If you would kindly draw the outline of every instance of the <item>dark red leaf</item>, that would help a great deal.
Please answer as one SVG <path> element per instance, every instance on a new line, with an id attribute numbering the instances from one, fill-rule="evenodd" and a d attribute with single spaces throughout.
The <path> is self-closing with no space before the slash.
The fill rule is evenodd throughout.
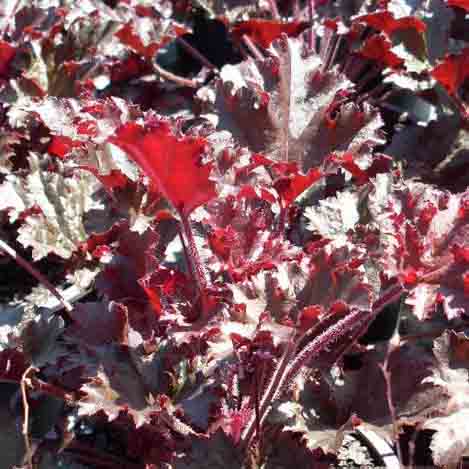
<path id="1" fill-rule="evenodd" d="M 467 11 L 469 11 L 469 0 L 447 0 L 447 5 L 453 7 L 458 7 Z"/>
<path id="2" fill-rule="evenodd" d="M 383 154 L 377 154 L 373 160 L 372 164 L 366 169 L 362 169 L 356 162 L 352 153 L 345 153 L 342 157 L 337 159 L 337 160 L 343 168 L 350 172 L 355 179 L 355 183 L 359 186 L 365 184 L 379 173 L 385 173 L 389 172 L 392 166 L 392 158 Z"/>
<path id="3" fill-rule="evenodd" d="M 395 19 L 393 14 L 388 11 L 382 11 L 358 17 L 357 21 L 363 22 L 377 30 L 384 32 L 389 35 L 398 30 L 403 29 L 415 29 L 417 32 L 422 33 L 426 31 L 426 24 L 421 20 L 413 16 L 404 17 L 397 19 Z"/>
<path id="4" fill-rule="evenodd" d="M 386 66 L 393 68 L 398 68 L 402 66 L 405 61 L 391 51 L 392 44 L 385 36 L 376 34 L 368 38 L 360 50 L 360 54 L 369 59 L 374 60 Z"/>
<path id="5" fill-rule="evenodd" d="M 298 39 L 283 36 L 272 44 L 272 56 L 263 61 L 247 60 L 237 65 L 224 68 L 219 79 L 214 80 L 212 87 L 207 86 L 200 95 L 204 106 L 219 115 L 218 128 L 231 132 L 235 141 L 255 152 L 261 153 L 271 160 L 279 162 L 295 162 L 304 173 L 315 167 L 320 167 L 329 153 L 347 151 L 358 152 L 363 156 L 382 139 L 378 129 L 383 125 L 375 109 L 366 103 L 358 105 L 351 96 L 353 87 L 344 75 L 339 73 L 337 67 L 324 70 L 321 57 L 312 52 L 304 54 L 303 42 Z"/>
<path id="6" fill-rule="evenodd" d="M 66 157 L 74 148 L 79 148 L 83 144 L 79 141 L 75 141 L 68 137 L 65 136 L 53 135 L 47 150 L 49 153 L 62 159 Z"/>
<path id="7" fill-rule="evenodd" d="M 232 227 L 228 226 L 227 228 L 215 228 L 209 235 L 209 241 L 211 249 L 223 260 L 226 262 L 229 258 L 233 244 L 236 234 Z"/>
<path id="8" fill-rule="evenodd" d="M 172 133 L 168 124 L 162 121 L 147 129 L 135 123 L 129 123 L 121 127 L 110 141 L 120 147 L 129 154 L 151 180 L 153 184 L 174 206 L 180 213 L 187 215 L 216 196 L 215 183 L 209 179 L 212 163 L 202 164 L 202 159 L 207 143 L 204 138 L 184 137 L 177 137 Z"/>
<path id="9" fill-rule="evenodd" d="M 125 59 L 121 61 L 116 62 L 111 68 L 111 80 L 114 82 L 119 82 L 128 80 L 142 75 L 151 71 L 151 69 L 147 63 L 135 54 L 131 54 L 130 56 Z"/>
<path id="10" fill-rule="evenodd" d="M 117 240 L 121 234 L 123 230 L 128 230 L 128 223 L 123 221 L 114 224 L 110 229 L 105 232 L 101 233 L 94 233 L 89 236 L 86 242 L 82 247 L 83 251 L 91 253 L 97 249 L 103 246 L 109 246 Z"/>
<path id="11" fill-rule="evenodd" d="M 185 313 L 187 318 L 192 319 L 193 309 L 190 305 L 190 301 L 194 300 L 194 292 L 188 276 L 182 272 L 162 267 L 158 267 L 146 276 L 140 279 L 139 283 L 142 287 L 147 295 L 155 313 L 159 316 L 163 313 L 165 309 L 169 311 L 170 307 L 177 304 L 180 311 Z"/>
<path id="12" fill-rule="evenodd" d="M 95 303 L 80 303 L 74 308 L 72 317 L 74 321 L 73 325 L 69 328 L 68 332 L 82 340 L 89 345 L 103 345 L 107 343 L 113 343 L 126 345 L 128 341 L 128 319 L 127 308 L 121 304 L 114 302 L 97 302 Z"/>
<path id="13" fill-rule="evenodd" d="M 16 48 L 12 46 L 8 43 L 0 40 L 0 76 L 4 75 L 7 71 L 8 67 L 16 52 Z"/>
<path id="14" fill-rule="evenodd" d="M 118 31 L 117 30 L 116 35 L 121 41 L 121 42 L 129 46 L 136 52 L 147 58 L 152 58 L 160 47 L 164 45 L 153 42 L 146 46 L 143 43 L 140 37 L 134 30 L 131 23 L 129 22 Z"/>
<path id="15" fill-rule="evenodd" d="M 147 229 L 143 235 L 128 230 L 126 223 L 121 223 L 102 235 L 97 235 L 92 238 L 94 244 L 98 247 L 104 243 L 115 243 L 119 245 L 114 250 L 112 260 L 100 274 L 96 281 L 97 288 L 111 300 L 119 301 L 125 298 L 135 298 L 140 299 L 144 298 L 144 292 L 138 280 L 153 270 L 157 264 L 155 256 L 156 247 L 160 237 L 153 229 Z M 94 246 L 90 245 L 90 249 Z"/>
<path id="16" fill-rule="evenodd" d="M 454 95 L 469 75 L 469 48 L 465 48 L 460 54 L 451 54 L 446 57 L 443 62 L 436 66 L 431 72 L 432 76 L 444 86 L 450 94 Z"/>
<path id="17" fill-rule="evenodd" d="M 297 197 L 322 177 L 322 172 L 316 168 L 312 168 L 306 175 L 298 173 L 290 177 L 284 177 L 276 180 L 274 186 L 279 193 L 286 206 L 290 205 Z"/>
<path id="18" fill-rule="evenodd" d="M 315 325 L 319 321 L 321 316 L 324 315 L 324 309 L 319 305 L 311 305 L 313 306 L 308 306 L 303 309 L 300 314 L 299 317 L 300 326 L 301 330 L 305 331 L 309 329 Z"/>
<path id="19" fill-rule="evenodd" d="M 94 174 L 99 181 L 109 190 L 120 188 L 124 188 L 129 182 L 129 180 L 120 170 L 114 169 L 108 174 L 100 174 L 99 170 L 96 168 L 88 165 L 80 166 L 81 169 L 87 170 Z"/>
<path id="20" fill-rule="evenodd" d="M 449 320 L 465 314 L 469 311 L 466 285 L 468 237 L 469 229 L 466 207 L 467 193 L 453 194 L 440 191 L 429 185 L 409 183 L 388 192 L 384 208 L 393 224 L 383 228 L 389 233 L 393 233 L 393 239 L 385 243 L 385 250 L 381 255 L 379 261 L 384 267 L 383 272 L 389 277 L 396 277 L 411 290 L 406 302 L 413 306 L 414 313 L 420 320 L 432 318 L 440 304 Z M 400 205 L 402 209 L 395 209 Z"/>
<path id="21" fill-rule="evenodd" d="M 262 47 L 267 49 L 273 41 L 277 39 L 283 34 L 285 34 L 290 37 L 296 37 L 304 31 L 308 27 L 308 23 L 304 22 L 296 21 L 286 23 L 272 20 L 252 19 L 237 24 L 232 30 L 232 34 L 238 42 L 241 42 L 243 35 L 247 35 L 253 42 Z"/>

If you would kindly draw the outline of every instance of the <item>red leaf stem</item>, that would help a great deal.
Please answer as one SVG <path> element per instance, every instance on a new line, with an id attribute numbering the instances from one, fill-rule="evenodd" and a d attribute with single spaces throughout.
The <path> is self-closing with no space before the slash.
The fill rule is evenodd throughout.
<path id="1" fill-rule="evenodd" d="M 315 9 L 314 0 L 309 0 L 308 3 L 308 10 L 309 22 L 312 26 L 313 25 L 313 20 L 315 12 Z M 308 42 L 309 50 L 312 51 L 314 50 L 315 34 L 313 28 L 311 25 L 308 36 Z"/>
<path id="2" fill-rule="evenodd" d="M 245 33 L 242 37 L 243 41 L 248 49 L 252 54 L 256 60 L 260 61 L 264 61 L 264 57 L 260 51 L 257 47 Z"/>
<path id="3" fill-rule="evenodd" d="M 194 282 L 196 284 L 201 304 L 202 312 L 203 316 L 208 313 L 207 282 L 206 273 L 203 267 L 195 241 L 190 221 L 188 216 L 181 214 L 181 219 L 183 231 L 182 241 L 187 260 L 191 271 Z"/>

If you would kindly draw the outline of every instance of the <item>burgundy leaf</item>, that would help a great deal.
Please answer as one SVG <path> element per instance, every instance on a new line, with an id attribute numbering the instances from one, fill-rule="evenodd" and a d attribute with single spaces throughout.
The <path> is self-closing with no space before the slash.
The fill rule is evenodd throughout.
<path id="1" fill-rule="evenodd" d="M 297 162 L 300 169 L 305 172 L 313 167 L 321 165 L 328 154 L 332 152 L 352 151 L 356 153 L 367 153 L 370 148 L 382 139 L 377 131 L 382 124 L 375 111 L 369 105 L 357 106 L 350 97 L 352 85 L 336 68 L 326 70 L 320 56 L 310 52 L 303 54 L 303 44 L 299 39 L 281 38 L 272 44 L 272 56 L 262 61 L 246 61 L 236 66 L 224 66 L 214 88 L 200 90 L 199 95 L 207 113 L 216 112 L 218 127 L 230 131 L 236 141 L 275 160 L 285 162 Z"/>
<path id="2" fill-rule="evenodd" d="M 241 22 L 235 25 L 232 31 L 232 33 L 240 44 L 244 35 L 248 36 L 254 43 L 266 49 L 270 46 L 273 41 L 278 39 L 284 34 L 290 37 L 296 37 L 304 31 L 309 25 L 305 22 L 292 22 L 284 23 L 270 20 L 254 19 Z"/>
<path id="3" fill-rule="evenodd" d="M 69 332 L 81 340 L 90 345 L 100 345 L 108 343 L 127 344 L 128 340 L 128 315 L 127 308 L 120 304 L 112 302 L 110 303 L 82 303 L 76 306 L 73 312 L 73 318 L 74 322 Z"/>

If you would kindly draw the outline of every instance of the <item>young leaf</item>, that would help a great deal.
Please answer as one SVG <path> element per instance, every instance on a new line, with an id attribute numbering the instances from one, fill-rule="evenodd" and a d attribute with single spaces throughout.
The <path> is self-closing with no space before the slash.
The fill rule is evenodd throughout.
<path id="1" fill-rule="evenodd" d="M 178 212 L 187 216 L 196 208 L 206 203 L 216 196 L 215 184 L 210 178 L 212 163 L 203 163 L 203 157 L 206 152 L 207 142 L 204 138 L 186 137 L 180 137 L 173 133 L 168 122 L 160 121 L 148 123 L 146 127 L 133 123 L 129 123 L 119 128 L 116 134 L 108 140 L 126 151 L 150 179 L 155 187 L 171 202 Z"/>
<path id="2" fill-rule="evenodd" d="M 448 6 L 461 8 L 467 11 L 469 11 L 469 1 L 467 0 L 447 0 L 447 4 Z"/>
<path id="3" fill-rule="evenodd" d="M 432 70 L 431 75 L 444 86 L 450 95 L 456 94 L 458 90 L 465 80 L 469 75 L 469 48 L 466 48 L 458 54 L 451 54 L 446 56 L 443 61 Z"/>
<path id="4" fill-rule="evenodd" d="M 271 20 L 255 19 L 241 22 L 235 25 L 232 31 L 233 35 L 240 44 L 244 35 L 248 36 L 253 42 L 263 48 L 268 49 L 273 41 L 278 39 L 284 34 L 290 37 L 296 37 L 304 31 L 309 25 L 305 22 L 280 22 Z"/>

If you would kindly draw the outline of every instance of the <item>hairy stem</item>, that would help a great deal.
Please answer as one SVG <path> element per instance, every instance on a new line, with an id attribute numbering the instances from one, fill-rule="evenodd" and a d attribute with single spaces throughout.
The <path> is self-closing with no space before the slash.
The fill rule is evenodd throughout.
<path id="1" fill-rule="evenodd" d="M 315 9 L 314 0 L 309 0 L 308 3 L 308 13 L 310 25 L 310 27 L 308 35 L 308 46 L 310 51 L 313 51 L 314 47 L 315 38 L 315 34 L 313 28 L 313 21 L 315 13 Z"/>
<path id="2" fill-rule="evenodd" d="M 292 9 L 293 11 L 293 18 L 297 21 L 299 20 L 301 12 L 299 1 L 300 0 L 294 0 L 293 3 Z"/>
<path id="3" fill-rule="evenodd" d="M 282 237 L 285 233 L 285 229 L 287 228 L 287 224 L 288 208 L 284 202 L 281 202 L 280 207 L 280 212 L 278 218 L 278 232 Z"/>
<path id="4" fill-rule="evenodd" d="M 263 61 L 264 57 L 261 52 L 257 47 L 245 33 L 242 37 L 244 43 L 255 59 L 259 61 Z"/>
<path id="5" fill-rule="evenodd" d="M 274 402 L 280 398 L 287 387 L 296 377 L 304 365 L 318 359 L 323 352 L 329 352 L 330 348 L 341 339 L 352 334 L 354 342 L 364 333 L 371 322 L 384 307 L 400 298 L 405 289 L 399 283 L 389 288 L 373 305 L 371 311 L 365 312 L 358 310 L 354 310 L 344 318 L 332 324 L 303 347 L 300 352 L 296 352 L 298 340 L 291 342 L 280 359 L 266 388 L 259 407 L 261 425 L 267 416 Z M 242 435 L 242 444 L 247 448 L 251 442 L 256 429 L 256 418 L 251 418 Z M 360 330 L 360 334 L 353 333 Z"/>
<path id="6" fill-rule="evenodd" d="M 385 383 L 385 392 L 392 423 L 394 440 L 396 445 L 396 453 L 401 466 L 403 466 L 403 457 L 399 441 L 399 430 L 397 422 L 397 415 L 396 410 L 392 396 L 391 370 L 389 364 L 389 360 L 392 353 L 400 344 L 399 335 L 396 333 L 387 346 L 385 358 L 383 363 L 380 367 L 382 372 Z"/>
<path id="7" fill-rule="evenodd" d="M 294 352 L 294 344 L 292 340 L 287 346 L 274 371 L 264 392 L 262 399 L 260 400 L 259 409 L 257 413 L 260 416 L 259 419 L 262 423 L 262 417 L 265 413 L 271 399 L 275 395 L 281 384 L 282 376 L 286 367 Z M 251 441 L 256 427 L 257 419 L 255 418 L 251 418 L 241 437 L 242 444 L 247 448 Z"/>
<path id="8" fill-rule="evenodd" d="M 27 465 L 28 469 L 33 469 L 33 464 L 32 459 L 33 453 L 30 440 L 29 433 L 29 406 L 27 392 L 27 387 L 29 384 L 28 375 L 36 371 L 37 370 L 33 366 L 29 366 L 25 371 L 22 376 L 20 384 L 23 408 L 23 417 L 22 434 L 24 439 L 25 447 L 25 460 L 27 461 Z"/>
<path id="9" fill-rule="evenodd" d="M 207 284 L 206 274 L 201 262 L 189 218 L 186 214 L 180 213 L 183 231 L 183 235 L 181 238 L 188 264 L 192 274 L 193 279 L 198 291 L 197 292 L 201 302 L 202 311 L 202 315 L 206 315 L 208 311 Z"/>
<path id="10" fill-rule="evenodd" d="M 260 380 L 258 374 L 259 374 L 257 368 L 254 373 L 255 387 L 254 385 L 255 401 L 255 408 L 256 430 L 256 436 L 260 446 L 261 442 L 261 436 L 260 401 L 260 396 L 263 384 L 264 378 L 264 374 L 265 364 L 263 360 L 260 365 L 261 369 L 260 374 Z"/>

